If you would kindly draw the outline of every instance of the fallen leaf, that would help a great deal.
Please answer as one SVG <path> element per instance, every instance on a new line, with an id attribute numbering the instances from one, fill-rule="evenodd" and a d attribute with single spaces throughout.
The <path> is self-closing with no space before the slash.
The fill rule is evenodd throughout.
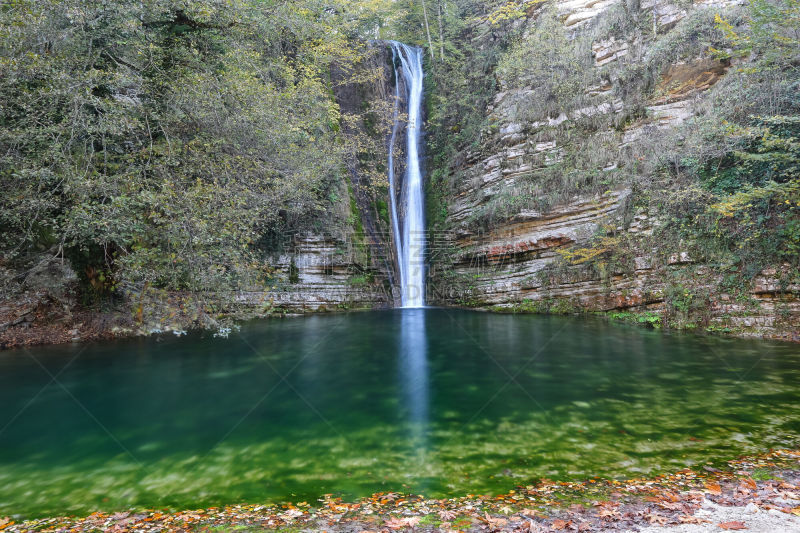
<path id="1" fill-rule="evenodd" d="M 407 527 L 405 520 L 402 518 L 393 517 L 385 521 L 385 526 L 391 529 L 402 529 Z"/>
<path id="2" fill-rule="evenodd" d="M 457 515 L 458 514 L 450 510 L 443 510 L 438 513 L 440 519 L 447 522 L 451 521 L 455 519 Z"/>
<path id="3" fill-rule="evenodd" d="M 557 519 L 555 520 L 554 520 L 552 525 L 554 530 L 561 530 L 565 529 L 573 523 L 570 521 L 566 521 L 561 519 Z"/>
<path id="4" fill-rule="evenodd" d="M 289 509 L 284 513 L 287 517 L 292 518 L 296 518 L 302 516 L 304 513 L 302 511 L 295 509 Z"/>
<path id="5" fill-rule="evenodd" d="M 743 485 L 750 489 L 751 490 L 757 490 L 757 484 L 752 478 L 748 477 L 741 480 L 742 485 Z"/>
<path id="6" fill-rule="evenodd" d="M 597 513 L 600 518 L 604 518 L 617 519 L 621 516 L 619 512 L 614 509 L 608 508 L 601 508 Z"/>
<path id="7" fill-rule="evenodd" d="M 720 528 L 727 530 L 742 530 L 747 528 L 744 523 L 740 521 L 728 521 L 730 522 L 725 522 L 717 524 Z"/>
<path id="8" fill-rule="evenodd" d="M 481 517 L 481 520 L 485 521 L 490 527 L 500 527 L 506 525 L 508 522 L 508 520 L 501 518 L 494 518 L 487 513 L 489 512 L 485 513 L 485 517 Z"/>
<path id="9" fill-rule="evenodd" d="M 706 481 L 704 485 L 709 493 L 713 495 L 721 495 L 722 492 L 720 484 L 715 482 L 710 482 Z"/>
<path id="10" fill-rule="evenodd" d="M 414 527 L 418 525 L 421 519 L 417 516 L 413 516 L 415 517 L 409 517 L 404 519 L 406 525 L 410 527 Z"/>
<path id="11" fill-rule="evenodd" d="M 654 524 L 665 525 L 668 521 L 666 517 L 657 514 L 651 513 L 645 517 L 649 520 L 650 524 Z"/>
<path id="12" fill-rule="evenodd" d="M 710 523 L 710 521 L 691 515 L 685 515 L 678 518 L 681 523 L 689 524 L 693 524 Z"/>
<path id="13" fill-rule="evenodd" d="M 661 502 L 657 505 L 663 509 L 672 510 L 682 510 L 684 507 L 684 505 L 680 503 L 668 502 Z"/>

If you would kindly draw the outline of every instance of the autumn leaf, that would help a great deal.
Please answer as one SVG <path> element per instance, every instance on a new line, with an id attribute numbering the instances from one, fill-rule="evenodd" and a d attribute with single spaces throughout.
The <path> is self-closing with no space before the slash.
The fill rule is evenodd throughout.
<path id="1" fill-rule="evenodd" d="M 726 530 L 742 530 L 747 528 L 744 523 L 740 521 L 730 521 L 728 522 L 719 523 L 718 526 L 719 527 Z"/>
<path id="2" fill-rule="evenodd" d="M 597 512 L 598 516 L 602 518 L 617 519 L 621 516 L 619 512 L 614 509 L 608 508 L 602 508 Z"/>
<path id="3" fill-rule="evenodd" d="M 751 490 L 757 490 L 757 484 L 752 478 L 748 477 L 741 480 L 741 485 Z"/>
<path id="4" fill-rule="evenodd" d="M 683 504 L 674 502 L 661 502 L 657 505 L 660 507 L 667 510 L 682 510 L 684 506 Z"/>
<path id="5" fill-rule="evenodd" d="M 416 516 L 412 517 L 408 517 L 404 519 L 406 525 L 410 527 L 414 527 L 418 525 L 421 519 L 420 517 Z"/>
<path id="6" fill-rule="evenodd" d="M 666 491 L 662 493 L 664 500 L 668 500 L 671 502 L 678 502 L 681 500 L 680 499 L 677 494 L 676 494 L 672 492 Z"/>
<path id="7" fill-rule="evenodd" d="M 693 524 L 710 523 L 710 521 L 691 515 L 685 515 L 678 518 L 681 523 L 688 524 Z"/>
<path id="8" fill-rule="evenodd" d="M 485 517 L 481 517 L 481 520 L 485 521 L 490 527 L 501 527 L 507 524 L 508 520 L 501 518 L 495 518 L 491 517 L 488 513 L 485 513 Z"/>
<path id="9" fill-rule="evenodd" d="M 565 529 L 573 523 L 570 521 L 566 521 L 561 519 L 557 519 L 555 520 L 554 520 L 552 525 L 553 529 L 558 530 L 563 530 Z"/>
<path id="10" fill-rule="evenodd" d="M 458 514 L 453 511 L 449 510 L 441 510 L 438 514 L 439 518 L 444 521 L 451 521 L 455 519 L 457 515 Z"/>
<path id="11" fill-rule="evenodd" d="M 543 528 L 532 520 L 528 520 L 518 527 L 520 531 L 526 531 L 529 533 L 538 533 L 544 530 Z"/>
<path id="12" fill-rule="evenodd" d="M 654 524 L 665 525 L 668 521 L 666 517 L 653 513 L 646 515 L 646 517 L 649 520 L 650 524 Z"/>
<path id="13" fill-rule="evenodd" d="M 283 514 L 287 517 L 290 518 L 295 518 L 299 517 L 303 515 L 303 512 L 297 509 L 289 509 Z"/>
<path id="14" fill-rule="evenodd" d="M 708 492 L 713 495 L 721 495 L 722 493 L 721 487 L 719 483 L 707 481 L 704 484 Z"/>
<path id="15" fill-rule="evenodd" d="M 413 524 L 409 524 L 410 518 L 392 517 L 386 521 L 384 525 L 389 528 L 394 530 L 410 527 L 414 525 L 419 522 L 419 518 L 413 517 L 417 521 Z"/>

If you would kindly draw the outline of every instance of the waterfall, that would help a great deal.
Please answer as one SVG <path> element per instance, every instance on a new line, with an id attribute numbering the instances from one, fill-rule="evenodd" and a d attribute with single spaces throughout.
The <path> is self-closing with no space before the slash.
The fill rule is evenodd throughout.
<path id="1" fill-rule="evenodd" d="M 422 50 L 394 41 L 388 41 L 392 49 L 396 83 L 395 96 L 394 124 L 390 141 L 388 170 L 389 176 L 391 220 L 399 271 L 401 294 L 401 306 L 406 307 L 424 307 L 425 303 L 425 231 L 423 185 L 419 151 L 422 132 L 422 108 L 423 86 Z M 400 81 L 397 65 L 399 59 L 405 85 L 407 108 L 406 147 L 406 166 L 400 197 L 396 198 L 397 192 L 394 159 L 394 146 L 400 125 L 399 114 Z"/>

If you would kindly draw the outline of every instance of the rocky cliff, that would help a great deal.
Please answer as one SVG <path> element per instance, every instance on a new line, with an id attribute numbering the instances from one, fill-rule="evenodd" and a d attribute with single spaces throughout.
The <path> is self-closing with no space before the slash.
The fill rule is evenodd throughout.
<path id="1" fill-rule="evenodd" d="M 707 192 L 680 177 L 685 160 L 664 161 L 719 113 L 715 110 L 744 82 L 736 77 L 748 59 L 710 54 L 720 38 L 718 15 L 739 21 L 742 16 L 738 1 L 673 2 L 663 1 L 571 0 L 553 5 L 532 3 L 523 20 L 515 22 L 520 41 L 509 48 L 495 70 L 495 92 L 484 112 L 485 124 L 478 143 L 461 151 L 446 172 L 445 217 L 433 239 L 430 299 L 436 303 L 511 311 L 566 312 L 605 311 L 618 317 L 653 325 L 721 331 L 738 335 L 800 340 L 800 281 L 795 262 L 772 260 L 747 275 L 740 275 L 754 263 L 722 262 L 688 220 L 681 220 L 681 210 L 705 213 L 694 205 Z"/>

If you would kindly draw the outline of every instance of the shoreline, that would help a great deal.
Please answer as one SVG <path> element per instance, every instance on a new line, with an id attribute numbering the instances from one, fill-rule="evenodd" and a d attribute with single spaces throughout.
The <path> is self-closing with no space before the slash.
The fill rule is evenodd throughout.
<path id="1" fill-rule="evenodd" d="M 663 475 L 623 481 L 593 478 L 582 482 L 561 482 L 545 480 L 536 485 L 520 486 L 498 496 L 467 495 L 455 498 L 433 499 L 396 493 L 378 493 L 351 503 L 326 495 L 316 503 L 248 504 L 193 510 L 133 510 L 125 512 L 96 512 L 84 517 L 53 517 L 19 521 L 0 517 L 0 532 L 52 531 L 225 531 L 235 529 L 254 531 L 272 531 L 276 530 L 346 532 L 397 531 L 644 531 L 648 533 L 689 533 L 732 530 L 800 532 L 800 450 L 775 450 L 767 453 L 728 461 L 725 469 L 704 466 Z"/>
<path id="2" fill-rule="evenodd" d="M 102 341 L 149 336 L 166 333 L 182 334 L 195 331 L 214 331 L 210 324 L 202 324 L 194 317 L 184 316 L 184 310 L 178 309 L 170 316 L 172 323 L 138 324 L 126 313 L 119 311 L 95 311 L 88 309 L 71 310 L 68 315 L 52 316 L 52 310 L 37 305 L 18 311 L 23 305 L 14 309 L 7 307 L 5 313 L 0 313 L 0 351 L 32 346 L 46 346 L 93 341 Z M 256 314 L 242 318 L 233 313 L 229 316 L 232 324 L 242 324 L 253 320 L 279 318 L 298 317 L 319 314 L 345 313 L 383 310 L 387 308 L 356 308 L 347 309 L 329 308 L 323 311 L 317 310 L 305 312 L 275 312 L 267 314 Z M 646 328 L 649 324 L 617 319 L 607 313 L 589 312 L 563 315 L 556 313 L 523 313 L 501 309 L 476 308 L 453 306 L 445 309 L 504 314 L 533 314 L 582 317 L 593 317 L 611 324 L 626 324 Z M 735 332 L 682 330 L 665 329 L 671 332 L 685 334 L 749 340 L 781 342 L 800 345 L 800 337 L 786 337 L 756 336 Z"/>

